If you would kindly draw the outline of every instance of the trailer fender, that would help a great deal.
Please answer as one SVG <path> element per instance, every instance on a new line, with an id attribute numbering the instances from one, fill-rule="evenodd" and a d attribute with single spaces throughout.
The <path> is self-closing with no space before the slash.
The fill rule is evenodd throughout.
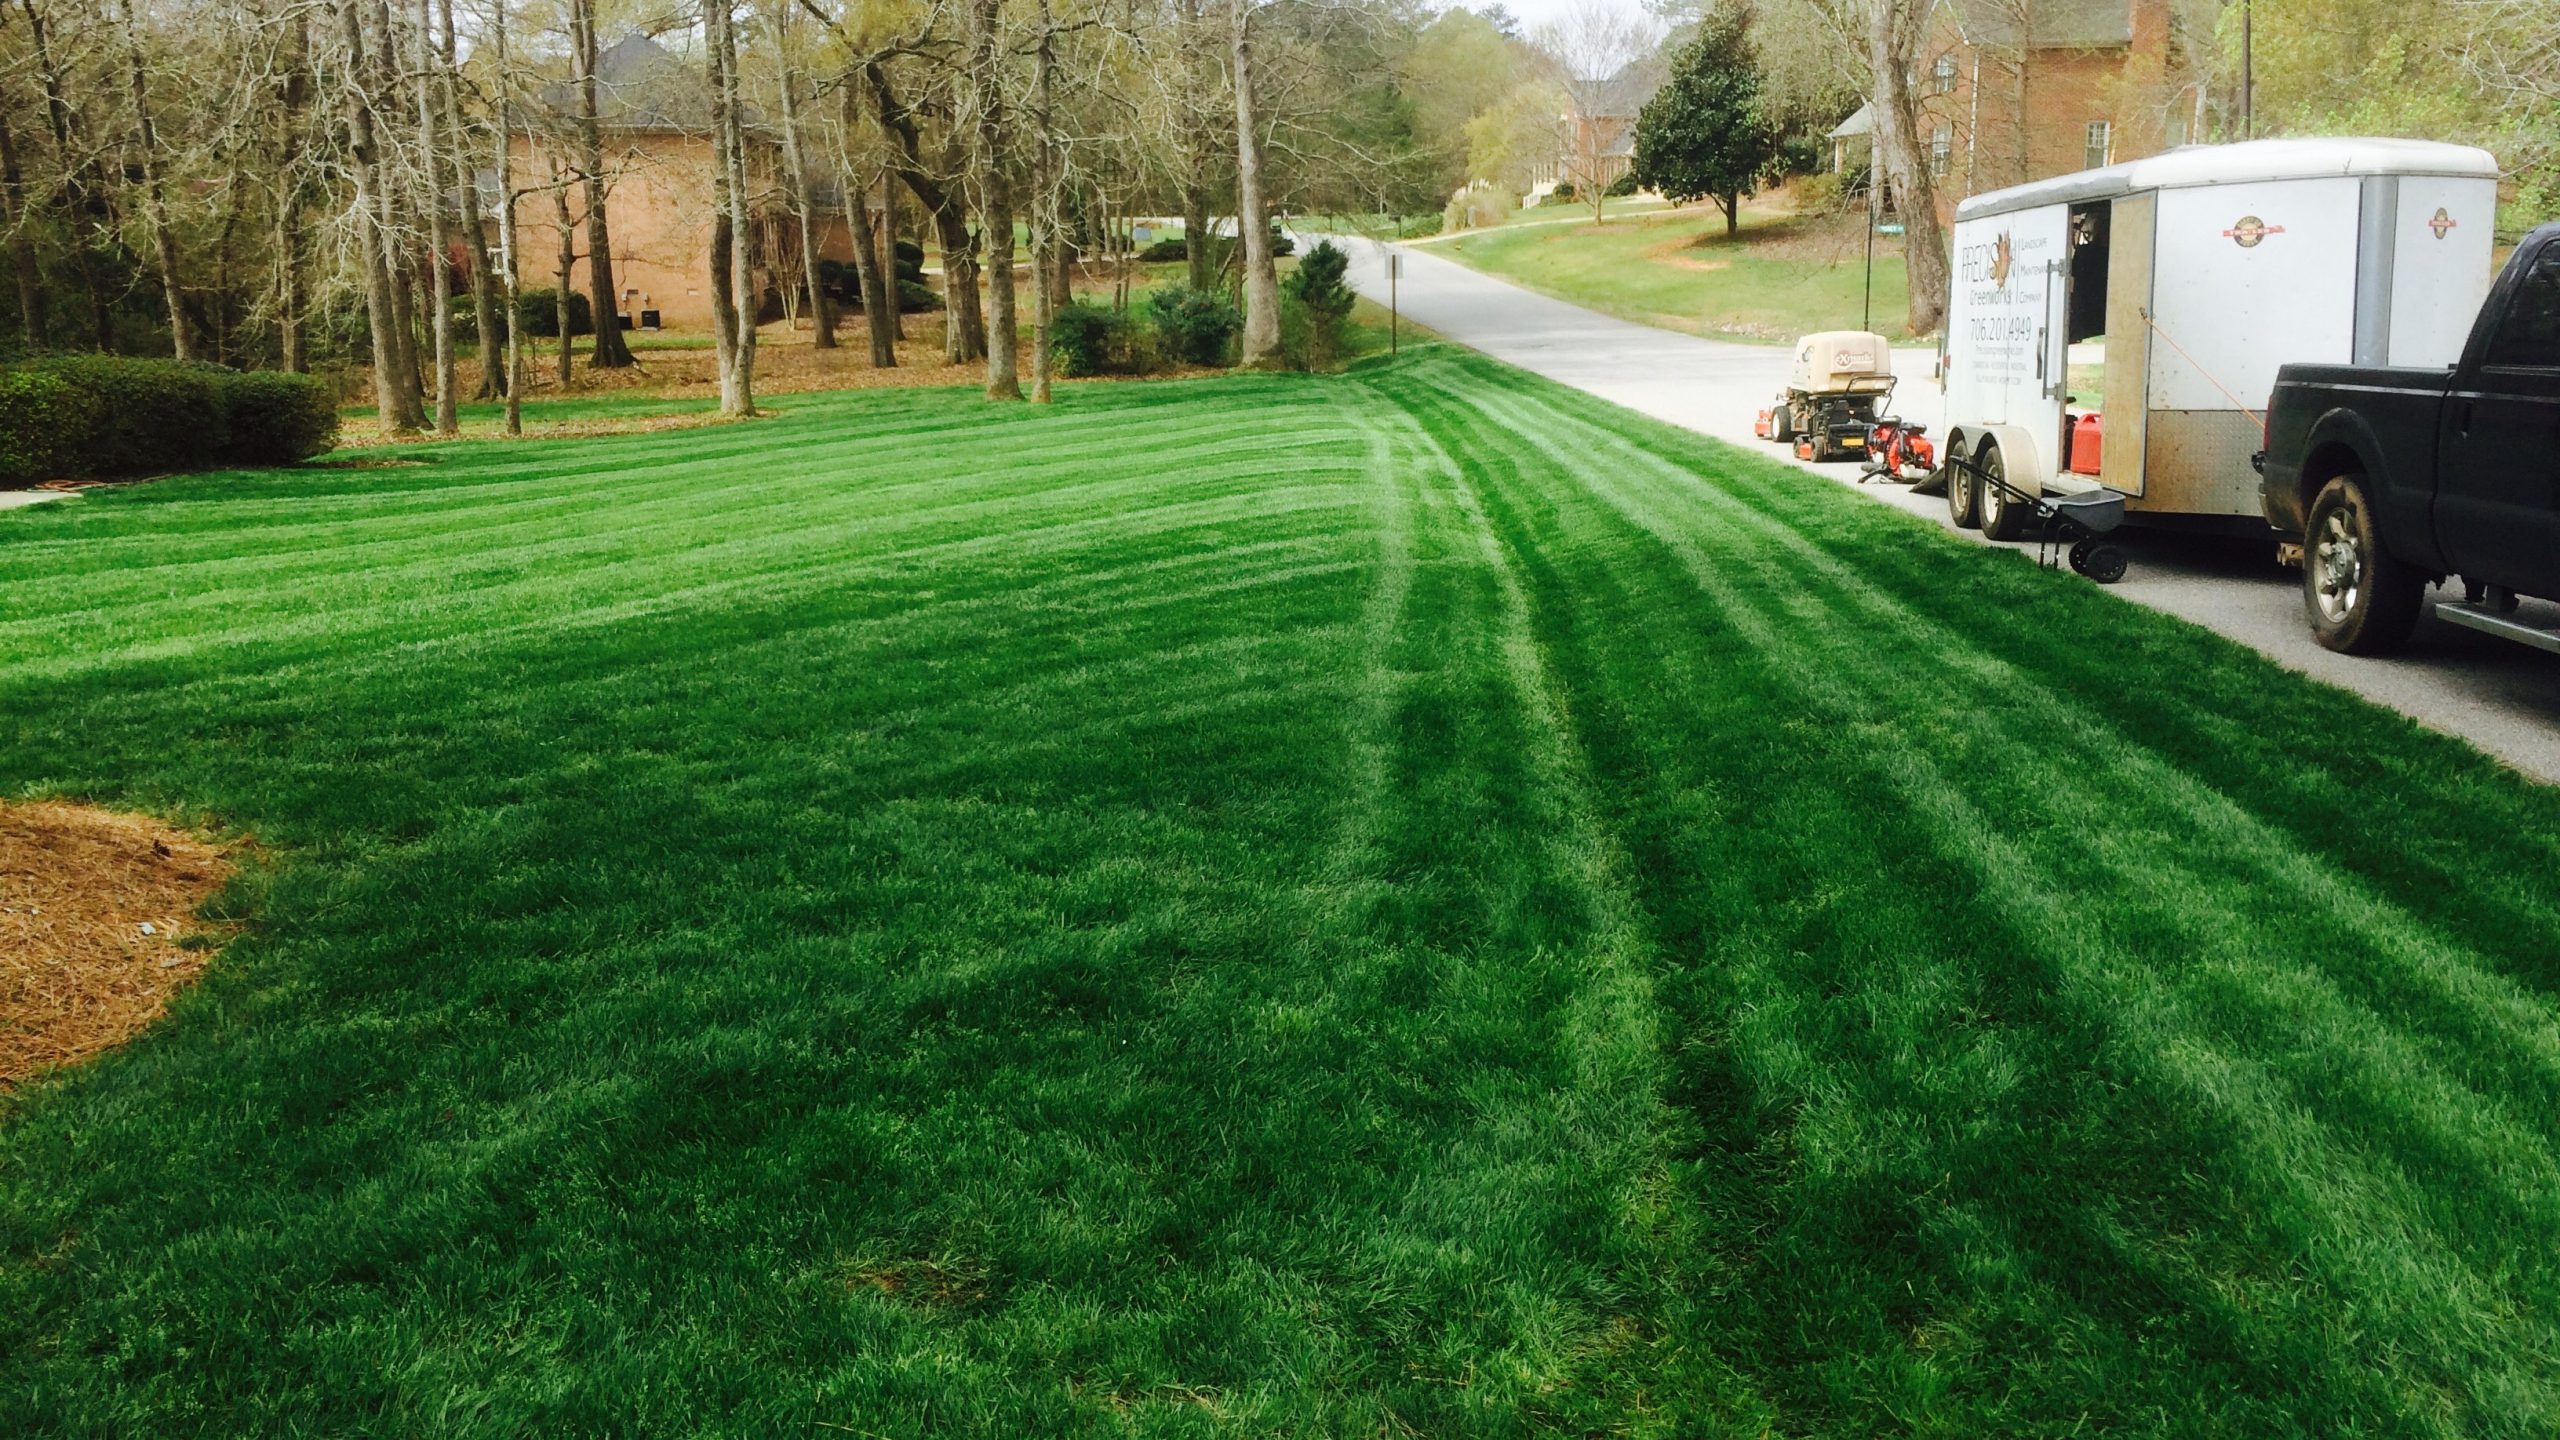
<path id="1" fill-rule="evenodd" d="M 2055 472 L 2054 444 L 2049 440 L 2040 444 L 2026 427 L 2007 424 L 1991 424 L 1970 428 L 1967 451 L 1978 453 L 1984 439 L 1996 442 L 2001 454 L 2006 475 L 2011 486 L 2030 493 L 2040 493 L 2049 486 Z M 1952 436 L 1948 453 L 1957 453 Z"/>

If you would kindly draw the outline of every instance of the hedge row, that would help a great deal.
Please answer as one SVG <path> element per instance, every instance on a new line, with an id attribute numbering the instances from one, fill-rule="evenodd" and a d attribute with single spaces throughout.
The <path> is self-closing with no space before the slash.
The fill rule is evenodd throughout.
<path id="1" fill-rule="evenodd" d="M 0 368 L 0 487 L 49 480 L 163 473 L 228 466 L 292 464 L 335 446 L 339 417 L 329 387 L 310 376 L 270 371 L 238 372 L 207 364 L 104 356 L 63 356 L 32 360 Z"/>

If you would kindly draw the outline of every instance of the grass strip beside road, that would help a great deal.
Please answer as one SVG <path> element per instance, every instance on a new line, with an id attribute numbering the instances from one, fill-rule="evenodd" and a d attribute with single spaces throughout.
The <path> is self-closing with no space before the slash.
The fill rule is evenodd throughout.
<path id="1" fill-rule="evenodd" d="M 963 1434 L 2542 1434 L 2560 1422 L 2548 1317 L 2560 1290 L 2560 1016 L 2551 889 L 2560 801 L 2466 749 L 2197 630 L 1735 452 L 1442 346 L 1346 375 L 1067 387 L 1048 413 L 948 391 L 806 395 L 770 422 L 581 442 L 415 446 L 413 468 L 199 476 L 0 517 L 0 786 L 214 817 L 258 833 L 273 859 L 230 900 L 256 919 L 153 1036 L 11 1099 L 0 1123 L 0 1429 L 33 1435 L 127 1430 Z"/>

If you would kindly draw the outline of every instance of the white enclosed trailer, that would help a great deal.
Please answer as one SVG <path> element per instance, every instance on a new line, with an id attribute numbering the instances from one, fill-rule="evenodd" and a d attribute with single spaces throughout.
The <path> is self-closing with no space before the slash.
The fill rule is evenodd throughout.
<path id="1" fill-rule="evenodd" d="M 2126 495 L 2127 519 L 2208 528 L 2264 529 L 2251 455 L 2262 446 L 2262 411 L 2280 364 L 2314 362 L 2430 367 L 2455 363 L 2490 280 L 2498 166 L 2479 148 L 2393 139 L 2286 139 L 2197 147 L 1976 196 L 1958 206 L 1951 301 L 1944 346 L 1945 454 L 1970 459 L 2023 491 L 2076 491 L 2100 484 Z M 2025 508 L 1951 465 L 1946 472 L 1951 514 L 2005 539 L 2024 532 Z M 2104 336 L 2102 383 L 2076 395 L 2070 386 L 2070 346 Z M 2085 464 L 2090 428 L 2101 432 L 2096 473 L 2076 473 L 2069 460 L 2077 429 Z"/>

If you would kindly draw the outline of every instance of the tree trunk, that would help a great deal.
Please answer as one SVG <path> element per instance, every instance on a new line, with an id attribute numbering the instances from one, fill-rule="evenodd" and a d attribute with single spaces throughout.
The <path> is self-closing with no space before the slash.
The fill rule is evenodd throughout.
<path id="1" fill-rule="evenodd" d="M 635 363 L 621 332 L 606 208 L 606 182 L 600 120 L 597 67 L 599 59 L 594 0 L 572 0 L 570 8 L 571 35 L 577 67 L 578 112 L 575 126 L 585 195 L 591 310 L 594 329 L 590 368 L 618 368 Z"/>
<path id="2" fill-rule="evenodd" d="M 434 391 L 434 429 L 437 434 L 450 437 L 458 433 L 458 406 L 452 314 L 453 282 L 451 248 L 452 236 L 447 214 L 449 192 L 445 182 L 444 140 L 439 132 L 441 108 L 436 90 L 429 0 L 418 0 L 416 11 L 416 93 L 420 143 L 432 251 L 429 268 L 432 313 L 429 318 L 435 362 Z"/>
<path id="3" fill-rule="evenodd" d="M 571 387 L 574 347 L 572 295 L 572 282 L 575 259 L 575 224 L 568 204 L 567 176 L 555 176 L 552 189 L 559 235 L 559 247 L 554 298 L 557 321 L 558 354 L 557 359 L 559 388 L 565 392 Z"/>
<path id="4" fill-rule="evenodd" d="M 803 278 L 809 297 L 814 349 L 836 349 L 834 309 L 825 290 L 820 267 L 820 241 L 810 183 L 801 144 L 795 91 L 797 79 L 787 62 L 781 67 L 780 86 L 786 177 L 790 187 L 800 229 Z M 844 206 L 850 234 L 855 202 L 848 198 Z M 840 198 L 849 194 L 839 185 Z"/>
<path id="5" fill-rule="evenodd" d="M 885 262 L 872 225 L 866 187 L 857 186 L 850 166 L 839 172 L 840 192 L 852 198 L 847 205 L 847 222 L 873 367 L 883 369 L 897 366 L 891 318 L 895 302 L 893 270 Z"/>
<path id="6" fill-rule="evenodd" d="M 158 137 L 149 102 L 149 89 L 133 0 L 127 0 L 122 11 L 145 216 L 151 235 L 165 307 L 168 315 L 175 358 L 185 361 L 197 358 L 183 296 L 177 242 L 167 211 Z"/>
<path id="7" fill-rule="evenodd" d="M 981 230 L 987 249 L 988 329 L 986 352 L 986 393 L 990 399 L 1007 400 L 1022 398 L 1017 372 L 1018 337 L 1014 266 L 1014 211 L 1005 142 L 1005 122 L 999 65 L 999 0 L 971 0 L 968 12 L 970 27 L 969 99 L 974 121 L 974 157 L 980 194 Z"/>
<path id="8" fill-rule="evenodd" d="M 9 100 L 0 94 L 0 199 L 5 199 L 5 212 L 0 218 L 9 228 L 11 257 L 25 341 L 29 349 L 43 349 L 49 327 L 46 300 L 32 241 L 21 163 L 7 118 Z"/>
<path id="9" fill-rule="evenodd" d="M 987 354 L 986 328 L 979 302 L 975 251 L 961 203 L 925 166 L 915 119 L 899 99 L 882 61 L 866 62 L 863 71 L 874 100 L 875 114 L 891 145 L 891 169 L 931 217 L 943 263 L 946 310 L 946 352 L 949 363 L 963 364 Z"/>
<path id="10" fill-rule="evenodd" d="M 880 215 L 875 234 L 879 272 L 884 278 L 886 327 L 892 344 L 891 353 L 894 360 L 894 342 L 907 339 L 903 321 L 903 303 L 898 291 L 896 243 L 899 231 L 899 204 L 896 188 L 885 168 L 879 176 L 877 188 L 880 200 Z"/>
<path id="11" fill-rule="evenodd" d="M 456 163 L 454 194 L 457 212 L 471 258 L 473 306 L 480 376 L 474 399 L 485 401 L 501 395 L 507 378 L 493 357 L 497 334 L 497 290 L 474 167 L 468 162 L 469 140 L 461 106 L 453 0 L 439 0 L 440 40 L 442 68 L 439 87 L 445 110 L 445 128 Z M 504 85 L 503 75 L 495 82 Z"/>
<path id="12" fill-rule="evenodd" d="M 756 344 L 757 296 L 753 281 L 755 235 L 747 204 L 732 0 L 712 0 L 705 9 L 714 75 L 714 126 L 718 157 L 717 201 L 722 208 L 722 223 L 728 235 L 729 343 L 721 347 L 721 414 L 742 417 L 754 415 L 753 374 Z M 724 278 L 714 273 L 715 288 Z"/>
<path id="13" fill-rule="evenodd" d="M 361 83 L 346 85 L 349 172 L 353 183 L 359 257 L 369 325 L 378 426 L 388 435 L 418 429 L 423 423 L 414 392 L 402 389 L 398 372 L 399 343 L 393 281 L 386 265 L 384 239 L 379 233 L 377 137 L 370 102 Z M 367 68 L 363 21 L 359 12 L 360 0 L 340 0 L 339 8 L 351 76 L 363 74 Z"/>
<path id="14" fill-rule="evenodd" d="M 375 196 L 379 214 L 376 225 L 391 302 L 394 380 L 407 429 L 422 429 L 426 426 L 416 328 L 415 257 L 403 243 L 403 237 L 413 233 L 402 208 L 403 190 L 379 170 Z M 368 8 L 375 37 L 364 74 L 368 94 L 395 102 L 400 92 L 395 61 L 392 14 L 387 0 L 377 0 Z"/>
<path id="15" fill-rule="evenodd" d="M 1244 318 L 1240 364 L 1248 368 L 1271 368 L 1280 363 L 1279 295 L 1276 268 L 1262 196 L 1262 151 L 1255 108 L 1249 24 L 1251 11 L 1250 0 L 1229 0 L 1233 74 L 1238 146 L 1238 228 L 1243 268 Z"/>
<path id="16" fill-rule="evenodd" d="M 305 318 L 308 300 L 304 282 L 304 210 L 310 182 L 303 169 L 304 117 L 313 95 L 308 12 L 295 13 L 293 39 L 281 85 L 283 137 L 276 169 L 282 180 L 277 212 L 278 330 L 279 362 L 285 371 L 299 373 L 308 370 Z"/>
<path id="17" fill-rule="evenodd" d="M 510 72 L 506 46 L 506 0 L 491 0 L 490 15 L 494 60 L 497 131 L 494 157 L 499 218 L 499 271 L 496 278 L 507 321 L 505 328 L 505 431 L 510 436 L 521 434 L 521 404 L 523 369 L 521 325 L 517 324 L 517 231 L 516 198 L 512 185 Z M 491 332 L 484 323 L 480 339 L 485 370 Z"/>
<path id="18" fill-rule="evenodd" d="M 1738 210 L 1740 197 L 1738 193 L 1729 193 L 1721 200 L 1724 212 L 1726 235 L 1729 240 L 1738 236 Z"/>
<path id="19" fill-rule="evenodd" d="M 1936 207 L 1934 181 L 1917 144 L 1918 108 L 1910 79 L 1917 70 L 1931 11 L 1928 0 L 1875 0 L 1869 37 L 1871 73 L 1875 79 L 1873 136 L 1879 177 L 1889 180 L 1889 192 L 1904 226 L 1909 302 L 1907 329 L 1914 336 L 1934 335 L 1943 324 L 1949 284 L 1949 261 Z"/>
<path id="20" fill-rule="evenodd" d="M 1058 157 L 1054 134 L 1053 77 L 1055 66 L 1054 28 L 1050 0 L 1039 0 L 1035 64 L 1033 186 L 1030 214 L 1030 244 L 1033 274 L 1032 402 L 1052 403 L 1051 329 L 1058 300 L 1057 256 L 1059 252 L 1056 197 Z"/>

